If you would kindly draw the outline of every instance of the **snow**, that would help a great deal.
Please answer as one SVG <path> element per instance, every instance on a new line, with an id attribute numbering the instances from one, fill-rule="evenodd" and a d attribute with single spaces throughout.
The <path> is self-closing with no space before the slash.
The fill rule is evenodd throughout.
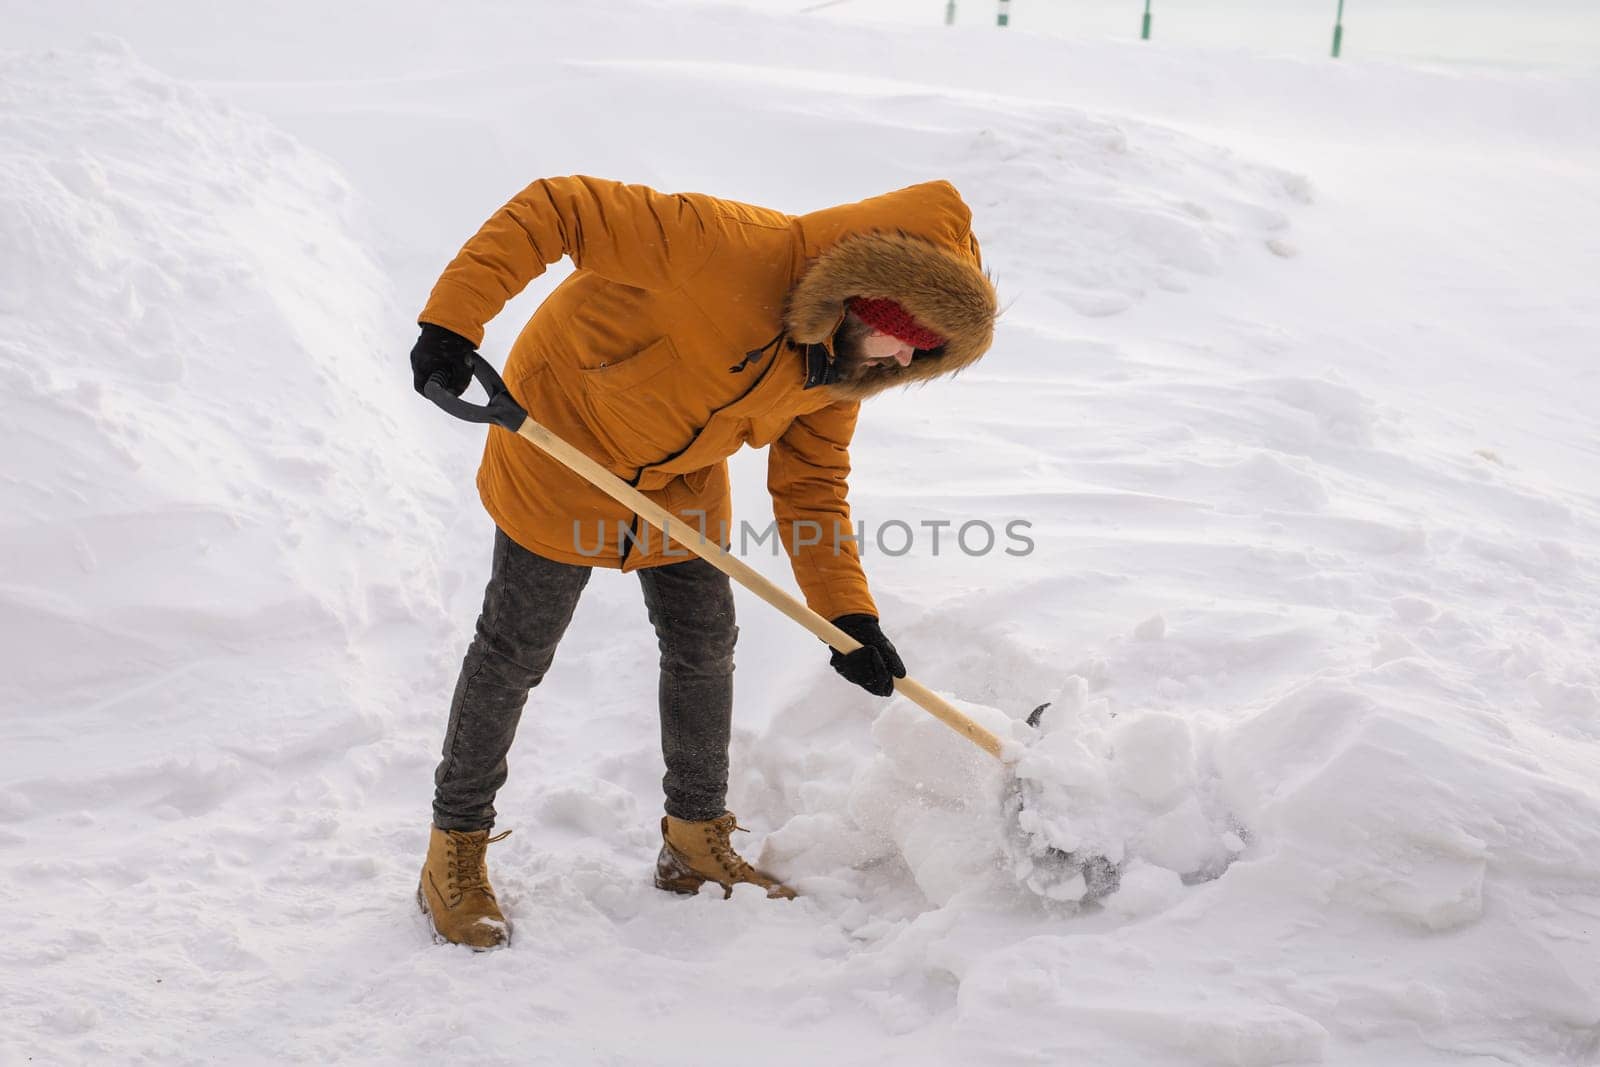
<path id="1" fill-rule="evenodd" d="M 183 0 L 155 11 L 77 0 L 10 12 L 0 75 L 0 426 L 7 446 L 0 472 L 0 887 L 13 904 L 0 950 L 0 1062 L 690 1063 L 706 1059 L 1126 1064 L 1582 1064 L 1600 1061 L 1600 786 L 1600 481 L 1595 475 L 1598 75 L 1589 68 L 1422 67 L 1350 56 L 1341 63 L 1163 40 L 1139 43 L 986 29 L 879 4 L 873 22 L 622 0 L 562 9 L 471 0 L 443 15 L 418 2 L 225 9 Z M 583 171 L 805 211 L 939 176 L 964 190 L 1007 307 L 994 353 L 960 380 L 872 402 L 853 451 L 856 518 L 914 529 L 913 551 L 863 550 L 886 625 L 914 674 L 1009 741 L 1046 699 L 1041 735 L 1018 764 L 1032 827 L 1053 844 L 1125 860 L 1120 891 L 1088 910 L 1020 887 L 1005 837 L 1001 767 L 905 700 L 877 701 L 834 677 L 815 641 L 742 595 L 731 806 L 751 831 L 736 842 L 802 891 L 781 903 L 752 888 L 680 899 L 650 886 L 660 804 L 654 643 L 632 578 L 598 575 L 520 732 L 489 864 L 515 940 L 496 954 L 435 945 L 413 899 L 447 700 L 487 572 L 490 532 L 470 485 L 481 437 L 416 398 L 405 362 L 415 312 L 441 265 L 486 214 L 533 176 Z M 735 462 L 736 505 L 747 520 L 765 516 L 763 456 Z M 501 354 L 559 269 L 493 323 L 485 351 Z M 1002 533 L 996 552 L 964 552 L 955 532 L 976 519 Z M 1025 520 L 1032 551 L 1007 555 L 1011 521 Z M 750 563 L 787 584 L 786 563 L 756 550 Z"/>

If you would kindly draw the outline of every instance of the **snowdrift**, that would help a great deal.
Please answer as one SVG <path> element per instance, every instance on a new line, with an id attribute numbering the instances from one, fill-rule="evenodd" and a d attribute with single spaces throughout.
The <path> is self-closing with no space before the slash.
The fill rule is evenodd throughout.
<path id="1" fill-rule="evenodd" d="M 0 76 L 8 100 L 0 222 L 6 246 L 4 373 L 11 385 L 4 414 L 9 456 L 0 550 L 10 562 L 6 619 L 18 704 L 41 722 L 61 722 L 123 689 L 174 683 L 192 701 L 208 686 L 247 689 L 251 683 L 227 677 L 240 651 L 319 642 L 337 648 L 372 626 L 425 614 L 431 576 L 427 553 L 441 526 L 425 503 L 444 483 L 419 455 L 396 411 L 404 400 L 393 375 L 388 283 L 352 226 L 349 188 L 335 168 L 274 127 L 143 66 L 114 41 L 91 53 L 8 56 Z"/>

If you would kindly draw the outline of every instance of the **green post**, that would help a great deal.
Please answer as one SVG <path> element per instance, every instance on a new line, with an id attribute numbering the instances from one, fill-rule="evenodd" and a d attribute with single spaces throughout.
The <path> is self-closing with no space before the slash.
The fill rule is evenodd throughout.
<path id="1" fill-rule="evenodd" d="M 954 25 L 956 14 L 956 0 L 947 0 L 945 15 L 945 25 L 948 26 Z"/>
<path id="2" fill-rule="evenodd" d="M 997 25 L 1002 28 L 1008 26 L 1009 22 L 1009 16 L 1010 0 L 999 0 L 997 20 Z"/>
<path id="3" fill-rule="evenodd" d="M 1146 0 L 1142 23 L 1141 40 L 1150 40 L 1152 18 L 1150 8 L 1151 4 L 1151 0 Z"/>
<path id="4" fill-rule="evenodd" d="M 1340 58 L 1342 43 L 1342 16 L 1344 0 L 1338 0 L 1338 8 L 1336 16 L 1336 24 L 1334 29 L 1331 54 L 1332 58 Z"/>

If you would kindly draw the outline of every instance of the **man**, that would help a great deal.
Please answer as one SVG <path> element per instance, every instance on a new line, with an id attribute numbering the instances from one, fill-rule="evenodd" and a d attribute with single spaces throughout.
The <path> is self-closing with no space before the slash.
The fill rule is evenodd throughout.
<path id="1" fill-rule="evenodd" d="M 567 255 L 578 269 L 541 304 L 513 346 L 503 373 L 508 389 L 532 417 L 652 498 L 685 524 L 726 542 L 731 515 L 725 458 L 746 443 L 769 451 L 769 484 L 780 535 L 807 603 L 864 646 L 831 662 L 845 678 L 884 697 L 905 668 L 882 629 L 860 565 L 847 499 L 848 450 L 862 399 L 889 387 L 951 373 L 979 358 L 991 344 L 997 300 L 970 229 L 970 211 L 949 182 L 933 182 L 800 217 L 698 194 L 672 195 L 586 176 L 537 180 L 489 219 L 444 271 L 419 318 L 423 332 L 411 355 L 417 389 L 438 373 L 459 396 L 485 324 L 548 265 Z M 485 855 L 510 746 L 528 693 L 545 675 L 593 566 L 638 572 L 661 652 L 660 707 L 666 795 L 656 886 L 691 894 L 704 883 L 762 885 L 771 897 L 793 897 L 793 891 L 743 860 L 729 843 L 736 817 L 725 809 L 736 620 L 728 578 L 645 527 L 630 512 L 521 438 L 494 426 L 489 432 L 477 486 L 498 531 L 483 608 L 454 693 L 436 784 L 430 844 L 417 896 L 440 939 L 484 949 L 507 943 L 510 933 L 488 880 Z"/>

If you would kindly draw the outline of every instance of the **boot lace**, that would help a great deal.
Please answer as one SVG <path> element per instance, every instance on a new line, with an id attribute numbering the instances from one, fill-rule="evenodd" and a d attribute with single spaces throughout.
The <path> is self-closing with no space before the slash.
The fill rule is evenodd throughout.
<path id="1" fill-rule="evenodd" d="M 709 850 L 715 860 L 732 879 L 754 881 L 756 872 L 732 847 L 731 838 L 732 831 L 749 832 L 746 828 L 738 826 L 734 817 L 731 813 L 709 823 L 706 829 L 706 838 Z"/>
<path id="2" fill-rule="evenodd" d="M 488 891 L 485 855 L 488 845 L 504 839 L 513 831 L 508 830 L 496 835 L 479 837 L 475 835 L 461 832 L 452 832 L 450 836 L 454 847 L 451 857 L 450 879 L 458 896 L 472 890 Z"/>

